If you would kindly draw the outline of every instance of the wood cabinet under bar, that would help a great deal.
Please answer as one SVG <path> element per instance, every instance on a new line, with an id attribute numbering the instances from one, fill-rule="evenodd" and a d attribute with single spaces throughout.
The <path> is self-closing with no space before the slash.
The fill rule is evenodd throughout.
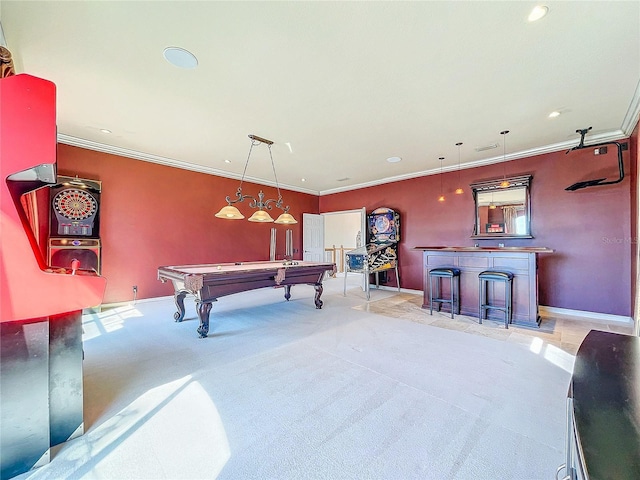
<path id="1" fill-rule="evenodd" d="M 460 314 L 479 317 L 479 285 L 478 274 L 486 270 L 499 270 L 514 273 L 513 290 L 513 310 L 512 323 L 520 326 L 538 327 L 540 320 L 538 309 L 537 255 L 542 253 L 553 253 L 552 249 L 540 247 L 417 247 L 413 249 L 423 251 L 423 308 L 429 308 L 428 271 L 438 267 L 455 267 L 461 269 L 460 282 Z M 489 297 L 497 303 L 504 302 L 504 289 L 502 285 L 489 285 Z M 502 313 L 489 311 L 489 318 L 500 320 L 504 318 Z M 443 282 L 444 295 L 448 295 L 447 282 Z M 449 307 L 443 304 L 443 309 Z"/>

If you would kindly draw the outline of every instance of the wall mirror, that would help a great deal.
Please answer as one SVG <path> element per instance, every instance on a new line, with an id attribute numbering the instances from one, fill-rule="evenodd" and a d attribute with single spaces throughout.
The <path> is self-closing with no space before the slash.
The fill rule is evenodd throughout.
<path id="1" fill-rule="evenodd" d="M 530 225 L 531 221 L 530 192 L 531 174 L 526 176 L 512 177 L 474 183 L 470 185 L 474 198 L 476 214 L 474 232 L 471 238 L 532 238 Z M 505 180 L 510 184 L 506 187 L 500 186 Z"/>

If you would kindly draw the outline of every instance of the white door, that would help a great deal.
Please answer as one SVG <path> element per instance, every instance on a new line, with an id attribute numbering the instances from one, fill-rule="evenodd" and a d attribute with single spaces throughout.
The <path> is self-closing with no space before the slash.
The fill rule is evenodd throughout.
<path id="1" fill-rule="evenodd" d="M 303 261 L 324 262 L 324 216 L 305 213 L 303 215 Z"/>

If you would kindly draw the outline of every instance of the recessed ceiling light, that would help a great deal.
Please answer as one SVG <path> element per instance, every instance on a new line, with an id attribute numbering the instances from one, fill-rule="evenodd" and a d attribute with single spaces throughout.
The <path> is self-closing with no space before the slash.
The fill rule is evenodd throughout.
<path id="1" fill-rule="evenodd" d="M 163 54 L 164 58 L 170 63 L 175 66 L 181 68 L 189 69 L 194 68 L 198 65 L 198 61 L 196 57 L 190 52 L 182 48 L 178 47 L 168 47 L 164 49 Z"/>
<path id="2" fill-rule="evenodd" d="M 302 183 L 303 182 L 306 182 L 306 179 L 305 178 L 301 178 Z"/>
<path id="3" fill-rule="evenodd" d="M 101 132 L 105 134 L 111 134 L 112 132 L 110 130 L 106 129 L 100 129 L 100 133 Z"/>
<path id="4" fill-rule="evenodd" d="M 230 164 L 232 162 L 228 159 L 226 159 L 225 158 L 224 163 Z"/>
<path id="5" fill-rule="evenodd" d="M 387 162 L 392 163 L 397 163 L 401 161 L 402 160 L 401 157 L 395 156 L 387 158 Z"/>
<path id="6" fill-rule="evenodd" d="M 548 116 L 548 118 L 555 118 L 559 116 L 560 116 L 561 112 L 557 111 L 552 111 Z"/>
<path id="7" fill-rule="evenodd" d="M 540 5 L 534 7 L 528 17 L 528 22 L 533 22 L 538 20 L 542 18 L 548 13 L 549 9 L 547 6 L 545 6 Z"/>

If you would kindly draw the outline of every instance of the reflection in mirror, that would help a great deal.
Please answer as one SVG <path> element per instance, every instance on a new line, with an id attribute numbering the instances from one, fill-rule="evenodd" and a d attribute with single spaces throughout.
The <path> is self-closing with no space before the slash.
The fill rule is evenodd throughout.
<path id="1" fill-rule="evenodd" d="M 531 238 L 530 223 L 529 187 L 532 176 L 508 177 L 509 187 L 505 188 L 500 187 L 500 182 L 505 179 L 475 183 L 471 185 L 476 207 L 476 220 L 473 238 L 514 237 Z"/>
<path id="2" fill-rule="evenodd" d="M 479 192 L 477 197 L 478 213 L 480 220 L 480 234 L 491 233 L 500 233 L 522 235 L 528 234 L 526 227 L 526 189 L 524 188 L 508 189 L 492 192 Z"/>

